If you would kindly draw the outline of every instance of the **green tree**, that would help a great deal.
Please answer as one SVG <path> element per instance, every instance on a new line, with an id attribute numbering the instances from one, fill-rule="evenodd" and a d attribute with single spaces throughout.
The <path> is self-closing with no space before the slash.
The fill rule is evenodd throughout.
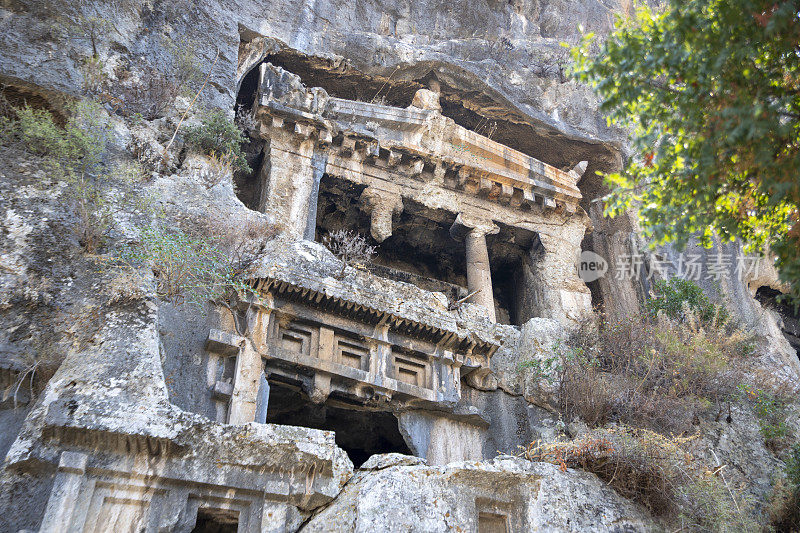
<path id="1" fill-rule="evenodd" d="M 796 0 L 672 0 L 661 10 L 641 6 L 630 20 L 619 19 L 614 32 L 600 45 L 598 54 L 590 54 L 597 41 L 589 34 L 573 52 L 576 79 L 593 85 L 602 100 L 601 109 L 609 114 L 609 119 L 630 130 L 636 152 L 623 171 L 605 176 L 612 190 L 607 203 L 607 214 L 614 215 L 632 207 L 638 208 L 645 229 L 656 242 L 676 241 L 680 245 L 695 234 L 708 246 L 715 233 L 725 240 L 741 237 L 750 250 L 762 250 L 767 243 L 776 254 L 782 277 L 793 285 L 793 295 L 800 296 L 800 73 L 800 3 Z"/>

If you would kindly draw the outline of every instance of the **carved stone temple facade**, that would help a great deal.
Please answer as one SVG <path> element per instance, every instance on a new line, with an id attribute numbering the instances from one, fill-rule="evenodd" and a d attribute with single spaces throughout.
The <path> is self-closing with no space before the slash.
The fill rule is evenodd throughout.
<path id="1" fill-rule="evenodd" d="M 505 303 L 520 324 L 532 316 L 552 317 L 567 322 L 590 311 L 590 294 L 575 268 L 580 245 L 590 221 L 579 205 L 582 196 L 575 184 L 586 167 L 586 161 L 567 173 L 465 128 L 440 113 L 437 93 L 424 89 L 418 91 L 410 107 L 401 108 L 330 97 L 321 88 L 306 89 L 294 75 L 263 62 L 256 97 L 260 132 L 268 146 L 260 176 L 263 184 L 258 209 L 272 215 L 289 235 L 314 241 L 318 232 L 320 195 L 325 193 L 325 181 L 343 183 L 359 195 L 356 199 L 362 212 L 369 217 L 369 233 L 378 244 L 393 236 L 395 222 L 413 205 L 411 216 L 446 228 L 453 240 L 463 243 L 463 261 L 466 266 L 466 287 L 474 302 L 484 307 L 490 319 L 495 320 L 495 297 L 491 275 L 491 255 L 520 256 L 516 295 Z M 498 251 L 492 255 L 486 244 L 490 238 Z"/>
<path id="2" fill-rule="evenodd" d="M 403 108 L 331 97 L 321 88 L 306 88 L 295 75 L 264 62 L 259 67 L 254 111 L 265 148 L 256 179 L 256 209 L 272 218 L 282 229 L 251 281 L 255 294 L 232 311 L 221 308 L 203 328 L 195 379 L 186 371 L 184 350 L 191 342 L 170 346 L 170 339 L 160 341 L 161 362 L 149 362 L 160 386 L 125 393 L 126 409 L 110 389 L 87 392 L 76 415 L 69 401 L 52 401 L 41 414 L 46 440 L 54 446 L 55 480 L 47 501 L 41 531 L 122 531 L 220 531 L 275 532 L 296 530 L 312 511 L 335 497 L 352 465 L 380 469 L 368 457 L 396 451 L 433 466 L 488 459 L 535 439 L 530 405 L 498 389 L 497 368 L 507 368 L 522 341 L 521 328 L 536 316 L 567 327 L 591 311 L 591 295 L 576 271 L 581 242 L 589 226 L 576 183 L 586 163 L 568 171 L 559 170 L 459 125 L 441 114 L 436 85 L 417 91 L 411 106 Z M 531 496 L 487 494 L 479 477 L 466 473 L 460 481 L 467 503 L 463 510 L 481 531 L 523 530 Z M 320 242 L 324 235 L 343 228 L 369 236 L 379 248 L 374 264 L 345 268 Z M 18 464 L 30 464 L 22 443 L 10 452 Z M 175 385 L 167 374 L 171 367 L 182 377 Z M 181 365 L 169 363 L 173 352 L 181 355 Z"/>
<path id="3" fill-rule="evenodd" d="M 304 425 L 290 415 L 270 417 L 278 408 L 270 401 L 298 402 L 396 413 L 409 450 L 434 462 L 481 457 L 480 449 L 445 452 L 428 427 L 419 435 L 404 425 L 405 413 L 423 409 L 475 431 L 490 423 L 462 394 L 462 382 L 477 390 L 497 389 L 491 358 L 501 348 L 512 350 L 519 328 L 498 323 L 499 316 L 520 326 L 533 317 L 554 318 L 566 325 L 592 311 L 589 291 L 577 274 L 576 263 L 589 220 L 579 203 L 581 195 L 575 184 L 586 163 L 566 173 L 456 124 L 440 112 L 438 95 L 433 90 L 419 89 L 410 107 L 402 108 L 330 97 L 320 88 L 306 89 L 297 76 L 264 62 L 260 65 L 255 111 L 265 145 L 263 162 L 258 172 L 258 210 L 270 214 L 283 229 L 283 242 L 291 241 L 253 281 L 256 297 L 242 304 L 244 329 L 224 313 L 208 335 L 207 350 L 218 358 L 219 371 L 212 387 L 220 423 L 275 422 Z M 368 233 L 378 245 L 377 265 L 349 270 L 348 276 L 338 276 L 336 262 L 315 242 L 323 232 L 347 228 Z M 403 255 L 413 257 L 424 245 L 426 253 L 458 254 L 448 275 L 429 278 L 413 263 L 394 264 L 391 252 L 382 258 L 380 249 L 402 230 Z M 493 260 L 514 267 L 501 272 L 504 282 L 493 279 Z M 275 396 L 275 387 L 294 389 L 300 397 Z"/>

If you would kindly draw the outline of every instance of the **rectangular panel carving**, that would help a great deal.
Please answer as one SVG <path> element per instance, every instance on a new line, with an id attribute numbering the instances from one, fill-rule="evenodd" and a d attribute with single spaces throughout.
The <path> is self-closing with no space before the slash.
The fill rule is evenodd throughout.
<path id="1" fill-rule="evenodd" d="M 160 506 L 154 500 L 154 496 L 164 494 L 162 489 L 151 489 L 143 487 L 108 484 L 99 482 L 92 495 L 86 519 L 82 529 L 83 533 L 99 533 L 105 531 L 113 531 L 123 533 L 137 533 L 147 530 L 152 516 L 158 517 L 160 513 Z"/>
<path id="2" fill-rule="evenodd" d="M 311 348 L 313 332 L 312 327 L 298 323 L 292 322 L 285 325 L 279 324 L 278 329 L 278 339 L 280 347 L 287 350 L 304 355 L 311 355 Z"/>
<path id="3" fill-rule="evenodd" d="M 393 377 L 399 381 L 420 387 L 429 388 L 430 365 L 426 359 L 407 352 L 393 352 Z"/>
<path id="4" fill-rule="evenodd" d="M 361 370 L 368 370 L 369 360 L 369 348 L 365 342 L 349 337 L 342 337 L 337 335 L 336 340 L 336 353 L 337 363 Z"/>

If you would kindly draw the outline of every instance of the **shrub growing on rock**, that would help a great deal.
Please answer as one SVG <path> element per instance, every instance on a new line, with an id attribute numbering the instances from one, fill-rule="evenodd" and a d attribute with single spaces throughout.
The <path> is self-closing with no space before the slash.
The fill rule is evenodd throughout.
<path id="1" fill-rule="evenodd" d="M 579 468 L 595 474 L 622 495 L 644 505 L 654 514 L 666 517 L 680 525 L 682 530 L 739 531 L 761 531 L 749 513 L 750 503 L 742 494 L 737 494 L 726 481 L 722 467 L 701 464 L 687 451 L 686 444 L 691 438 L 665 437 L 655 432 L 623 426 L 613 426 L 588 432 L 571 441 L 547 443 L 533 443 L 523 450 L 523 456 L 530 460 L 547 462 L 559 465 L 562 469 Z"/>
<path id="2" fill-rule="evenodd" d="M 674 318 L 681 318 L 686 314 L 687 308 L 698 316 L 702 321 L 708 323 L 714 320 L 723 325 L 730 317 L 724 307 L 713 304 L 698 285 L 689 280 L 678 278 L 672 278 L 668 280 L 657 280 L 654 284 L 655 295 L 647 300 L 647 311 L 655 317 L 661 311 Z"/>
<path id="3" fill-rule="evenodd" d="M 156 294 L 164 300 L 180 304 L 189 304 L 203 308 L 208 302 L 227 308 L 233 316 L 236 327 L 240 329 L 239 318 L 235 309 L 239 301 L 253 295 L 253 289 L 248 282 L 251 271 L 265 255 L 265 241 L 274 237 L 270 231 L 255 234 L 253 221 L 248 221 L 245 226 L 214 237 L 208 235 L 212 232 L 194 231 L 190 232 L 175 228 L 162 228 L 151 226 L 143 229 L 138 240 L 122 247 L 114 263 L 122 270 L 121 275 L 137 275 L 141 266 L 152 269 L 156 282 Z"/>
<path id="4" fill-rule="evenodd" d="M 110 223 L 111 212 L 103 195 L 103 184 L 108 178 L 103 162 L 109 130 L 109 126 L 98 104 L 81 100 L 68 107 L 68 114 L 64 126 L 60 125 L 48 110 L 25 106 L 13 109 L 13 117 L 5 119 L 10 132 L 5 134 L 5 143 L 17 146 L 30 153 L 41 156 L 41 163 L 53 178 L 67 182 L 65 195 L 69 200 L 78 218 L 75 229 L 81 244 L 88 252 L 94 252 L 102 244 L 103 236 Z"/>
<path id="5" fill-rule="evenodd" d="M 356 232 L 348 230 L 337 230 L 330 233 L 323 238 L 323 243 L 336 257 L 342 261 L 342 267 L 337 276 L 339 278 L 343 277 L 345 270 L 347 266 L 355 266 L 369 263 L 372 259 L 376 252 L 376 247 L 368 244 L 367 238 Z"/>
<path id="6" fill-rule="evenodd" d="M 187 144 L 206 155 L 214 155 L 219 158 L 224 157 L 229 160 L 234 171 L 251 171 L 241 145 L 247 140 L 237 125 L 222 112 L 218 110 L 211 110 L 203 113 L 200 125 L 187 127 L 185 134 Z"/>
<path id="7" fill-rule="evenodd" d="M 707 326 L 689 310 L 682 320 L 663 314 L 651 319 L 633 319 L 603 322 L 597 330 L 587 328 L 575 335 L 573 342 L 560 351 L 555 399 L 559 410 L 569 420 L 577 416 L 591 426 L 600 426 L 614 421 L 668 433 L 690 432 L 700 414 L 711 411 L 716 405 L 719 413 L 722 404 L 737 392 L 736 385 L 741 382 L 741 373 L 736 368 L 736 362 L 748 353 L 751 337 L 740 330 Z"/>

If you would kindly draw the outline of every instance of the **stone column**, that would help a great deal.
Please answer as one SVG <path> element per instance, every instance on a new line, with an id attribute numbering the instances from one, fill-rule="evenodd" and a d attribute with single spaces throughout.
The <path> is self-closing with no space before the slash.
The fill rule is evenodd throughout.
<path id="1" fill-rule="evenodd" d="M 257 395 L 255 417 L 255 422 L 262 423 L 266 423 L 270 390 L 270 387 L 266 377 L 266 374 L 262 371 Z"/>
<path id="2" fill-rule="evenodd" d="M 499 233 L 499 228 L 491 222 L 483 221 L 468 220 L 460 213 L 450 230 L 451 235 L 458 240 L 464 239 L 466 250 L 466 263 L 468 291 L 474 294 L 469 301 L 482 306 L 487 309 L 489 318 L 494 322 L 496 318 L 489 259 L 486 241 L 486 235 Z"/>
<path id="3" fill-rule="evenodd" d="M 268 139 L 264 160 L 258 177 L 263 182 L 259 210 L 271 216 L 287 235 L 299 239 L 304 237 L 309 221 L 309 206 L 315 182 L 314 154 L 316 142 L 312 135 L 315 131 L 309 126 L 297 123 L 292 127 L 279 117 L 272 117 L 272 123 L 268 126 L 262 126 L 262 135 Z"/>
<path id="4" fill-rule="evenodd" d="M 88 460 L 88 455 L 82 453 L 65 451 L 61 455 L 57 472 L 44 515 L 40 531 L 55 532 L 67 532 L 83 528 L 81 524 L 70 525 L 71 523 L 76 505 L 80 499 L 90 496 L 81 493 L 81 487 Z"/>
<path id="5" fill-rule="evenodd" d="M 315 240 L 319 192 L 321 180 L 326 170 L 327 166 L 328 155 L 327 151 L 316 150 L 312 156 L 313 184 L 308 203 L 307 221 L 303 239 L 312 241 Z"/>
<path id="6" fill-rule="evenodd" d="M 392 352 L 391 345 L 388 341 L 388 336 L 389 328 L 388 324 L 382 322 L 376 326 L 373 336 L 370 340 L 369 371 L 369 381 L 379 386 L 384 386 L 385 382 L 385 378 L 389 377 L 392 366 Z"/>
<path id="7" fill-rule="evenodd" d="M 233 386 L 229 407 L 228 424 L 244 424 L 256 420 L 256 416 L 260 385 L 263 373 L 261 356 L 253 347 L 251 342 L 245 342 L 242 346 L 237 357 Z"/>
<path id="8" fill-rule="evenodd" d="M 465 239 L 467 267 L 467 277 L 468 289 L 470 293 L 477 292 L 471 297 L 472 302 L 483 306 L 489 311 L 489 315 L 492 321 L 496 320 L 491 276 L 486 238 L 486 234 L 478 228 L 474 228 L 469 231 Z"/>

